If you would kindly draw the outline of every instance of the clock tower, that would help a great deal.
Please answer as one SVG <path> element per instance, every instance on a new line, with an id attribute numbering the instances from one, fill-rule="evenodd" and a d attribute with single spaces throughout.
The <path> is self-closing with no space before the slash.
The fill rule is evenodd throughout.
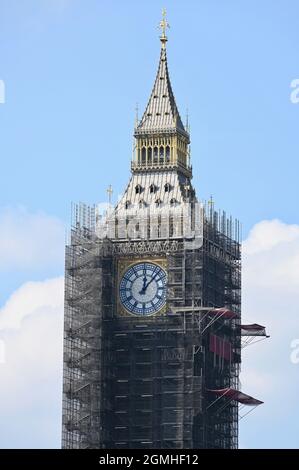
<path id="1" fill-rule="evenodd" d="M 183 125 L 175 100 L 169 76 L 166 49 L 168 24 L 164 12 L 161 24 L 161 48 L 158 68 L 151 94 L 141 120 L 137 119 L 134 134 L 134 153 L 131 165 L 131 177 L 124 193 L 115 207 L 111 206 L 101 217 L 96 208 L 80 204 L 73 207 L 71 235 L 66 250 L 64 369 L 63 448 L 236 448 L 238 443 L 238 403 L 220 390 L 238 390 L 241 336 L 240 313 L 240 262 L 239 223 L 216 211 L 212 199 L 207 204 L 199 200 L 191 183 L 190 140 L 188 125 Z"/>

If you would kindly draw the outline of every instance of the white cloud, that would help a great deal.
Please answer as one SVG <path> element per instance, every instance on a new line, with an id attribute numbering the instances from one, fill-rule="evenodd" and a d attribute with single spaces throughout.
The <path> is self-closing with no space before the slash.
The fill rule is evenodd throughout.
<path id="1" fill-rule="evenodd" d="M 299 338 L 299 298 L 299 226 L 285 224 L 277 220 L 265 220 L 255 225 L 243 245 L 243 280 L 242 293 L 243 323 L 250 323 L 255 322 L 266 326 L 271 338 L 265 341 L 244 349 L 241 379 L 243 390 L 266 402 L 248 417 L 241 422 L 241 445 L 245 447 L 296 447 L 296 437 L 295 430 L 298 417 L 294 411 L 297 407 L 297 392 L 299 385 L 299 368 L 290 361 L 291 350 L 290 346 L 292 339 Z M 282 423 L 285 419 L 288 431 L 284 432 Z M 257 437 L 255 429 L 260 430 Z"/>
<path id="2" fill-rule="evenodd" d="M 61 307 L 61 300 L 63 296 L 62 286 L 63 288 L 62 278 L 56 278 L 41 282 L 28 282 L 24 284 L 12 294 L 2 309 L 0 309 L 0 330 L 11 328 L 20 328 L 22 322 L 26 317 L 37 314 L 41 311 L 44 314 L 52 312 Z"/>
<path id="3" fill-rule="evenodd" d="M 269 251 L 276 246 L 285 244 L 287 242 L 298 241 L 299 235 L 299 225 L 288 225 L 276 219 L 274 220 L 265 220 L 255 225 L 250 232 L 249 236 L 243 245 L 244 254 L 249 255 Z"/>
<path id="4" fill-rule="evenodd" d="M 58 218 L 47 215 L 41 212 L 33 213 L 29 213 L 25 208 L 21 207 L 13 208 L 9 207 L 0 209 L 0 271 L 7 271 L 42 268 L 44 269 L 60 265 L 63 258 L 65 231 L 64 225 Z"/>
<path id="5" fill-rule="evenodd" d="M 2 307 L 0 305 L 0 413 L 1 417 L 0 430 L 0 444 L 1 448 L 59 447 L 61 435 L 62 348 L 63 316 L 63 277 L 37 282 L 26 282 L 13 292 Z M 23 271 L 23 275 L 28 276 L 28 272 L 51 272 L 52 267 L 55 271 L 63 266 L 65 230 L 63 223 L 58 219 L 41 212 L 31 213 L 22 207 L 13 208 L 9 207 L 0 209 L 0 270 L 5 277 L 10 272 Z"/>
<path id="6" fill-rule="evenodd" d="M 18 447 L 23 448 L 60 447 L 60 441 L 62 370 L 63 297 L 63 277 L 39 282 L 29 282 L 20 287 L 8 300 L 5 305 L 0 311 L 0 338 L 5 348 L 5 362 L 0 365 L 1 388 L 0 393 L 0 444 L 1 448 Z"/>

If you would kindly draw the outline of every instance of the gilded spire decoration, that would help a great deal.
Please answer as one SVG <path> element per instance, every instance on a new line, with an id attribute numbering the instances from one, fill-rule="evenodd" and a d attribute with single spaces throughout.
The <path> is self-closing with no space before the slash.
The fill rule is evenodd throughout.
<path id="1" fill-rule="evenodd" d="M 160 37 L 161 43 L 162 43 L 162 47 L 164 48 L 166 47 L 166 43 L 168 39 L 166 35 L 166 29 L 170 27 L 168 21 L 167 23 L 166 14 L 166 10 L 164 7 L 162 10 L 162 19 L 159 24 L 159 28 L 160 28 L 162 33 Z"/>

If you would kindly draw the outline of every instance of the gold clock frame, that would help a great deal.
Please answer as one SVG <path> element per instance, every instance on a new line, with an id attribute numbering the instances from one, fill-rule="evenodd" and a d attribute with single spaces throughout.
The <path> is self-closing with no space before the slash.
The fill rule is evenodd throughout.
<path id="1" fill-rule="evenodd" d="M 149 315 L 137 315 L 130 312 L 123 306 L 120 300 L 119 293 L 119 289 L 121 280 L 125 272 L 131 267 L 139 263 L 147 262 L 158 265 L 160 267 L 165 271 L 167 277 L 167 265 L 168 267 L 167 259 L 159 257 L 160 258 L 138 258 L 132 259 L 124 258 L 120 258 L 117 263 L 117 283 L 116 287 L 117 291 L 116 296 L 117 300 L 116 305 L 117 311 L 117 315 L 139 319 L 143 319 L 143 320 L 164 314 L 167 310 L 167 298 L 163 307 L 162 307 L 156 312 Z"/>

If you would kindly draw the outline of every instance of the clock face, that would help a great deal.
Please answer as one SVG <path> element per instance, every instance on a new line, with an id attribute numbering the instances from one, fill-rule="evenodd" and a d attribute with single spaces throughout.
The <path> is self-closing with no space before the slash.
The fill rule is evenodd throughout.
<path id="1" fill-rule="evenodd" d="M 158 312 L 166 303 L 166 284 L 167 276 L 165 270 L 157 264 L 149 262 L 140 262 L 129 267 L 122 276 L 119 287 L 119 296 L 121 304 L 129 313 L 137 315 L 151 315 Z"/>

